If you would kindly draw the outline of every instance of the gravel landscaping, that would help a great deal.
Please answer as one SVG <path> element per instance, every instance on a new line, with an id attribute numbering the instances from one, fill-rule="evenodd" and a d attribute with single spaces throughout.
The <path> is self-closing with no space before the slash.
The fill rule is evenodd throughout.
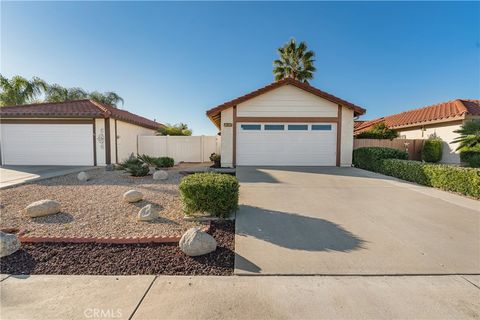
<path id="1" fill-rule="evenodd" d="M 5 274 L 60 274 L 67 275 L 71 274 L 100 275 L 126 275 L 149 274 L 178 275 L 232 275 L 234 267 L 234 222 L 212 222 L 210 233 L 217 240 L 217 250 L 204 256 L 192 257 L 187 256 L 181 252 L 177 244 L 141 244 L 125 245 L 103 244 L 75 244 L 71 243 L 63 244 L 23 244 L 20 250 L 9 256 L 0 259 L 0 273 Z"/>
<path id="2" fill-rule="evenodd" d="M 188 229 L 199 224 L 198 222 L 185 221 L 179 196 L 178 186 L 181 176 L 178 171 L 183 170 L 188 166 L 184 164 L 168 170 L 170 177 L 166 180 L 153 180 L 152 176 L 140 177 L 132 177 L 121 171 L 106 171 L 102 168 L 95 169 L 87 172 L 91 177 L 90 181 L 82 182 L 78 181 L 76 173 L 69 175 L 31 183 L 0 191 L 1 195 L 0 203 L 1 213 L 0 229 L 15 228 L 27 231 L 29 236 L 99 237 L 152 236 L 179 236 Z M 61 213 L 49 216 L 33 218 L 27 217 L 24 211 L 25 207 L 31 203 L 43 199 L 52 199 L 61 203 Z M 154 209 L 158 210 L 159 218 L 149 222 L 137 221 L 138 210 L 150 203 Z M 122 196 L 125 192 L 132 189 L 136 189 L 144 194 L 144 199 L 136 203 L 128 203 L 122 200 Z"/>

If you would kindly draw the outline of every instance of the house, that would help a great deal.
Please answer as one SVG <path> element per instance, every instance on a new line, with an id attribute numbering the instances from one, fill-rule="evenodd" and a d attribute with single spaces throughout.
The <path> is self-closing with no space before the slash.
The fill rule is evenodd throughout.
<path id="1" fill-rule="evenodd" d="M 0 116 L 1 133 L 0 142 L 1 163 L 5 165 L 104 165 L 118 162 L 137 152 L 137 135 L 154 135 L 156 130 L 163 125 L 124 110 L 118 109 L 90 100 L 79 100 L 55 103 L 40 103 L 25 105 L 0 107 Z"/>
<path id="2" fill-rule="evenodd" d="M 451 142 L 459 136 L 454 131 L 459 129 L 462 124 L 470 119 L 480 119 L 480 100 L 457 99 L 454 100 L 404 112 L 364 122 L 355 126 L 354 136 L 368 130 L 377 123 L 384 122 L 390 128 L 398 132 L 400 138 L 411 139 L 427 139 L 434 136 L 439 137 L 444 141 L 443 153 L 441 162 L 446 163 L 460 163 L 459 153 L 455 150 L 459 145 Z"/>
<path id="3" fill-rule="evenodd" d="M 222 167 L 233 167 L 237 165 L 274 165 L 297 166 L 350 166 L 352 159 L 354 117 L 364 114 L 365 109 L 301 82 L 291 79 L 284 79 L 227 102 L 207 111 L 207 115 L 220 131 L 222 139 L 221 148 L 221 161 Z"/>

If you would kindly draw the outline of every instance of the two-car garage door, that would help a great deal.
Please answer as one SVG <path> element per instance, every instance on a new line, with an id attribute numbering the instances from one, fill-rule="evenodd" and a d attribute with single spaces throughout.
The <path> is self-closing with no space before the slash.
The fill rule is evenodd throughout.
<path id="1" fill-rule="evenodd" d="M 1 124 L 1 144 L 2 164 L 7 165 L 94 165 L 93 132 L 93 124 Z"/>
<path id="2" fill-rule="evenodd" d="M 336 152 L 337 136 L 335 123 L 238 123 L 236 135 L 236 161 L 237 165 L 268 165 L 313 166 L 336 166 Z"/>

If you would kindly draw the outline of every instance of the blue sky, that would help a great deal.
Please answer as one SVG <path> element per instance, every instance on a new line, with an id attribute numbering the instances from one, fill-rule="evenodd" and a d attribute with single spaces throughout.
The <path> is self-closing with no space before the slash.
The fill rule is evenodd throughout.
<path id="1" fill-rule="evenodd" d="M 368 119 L 457 98 L 479 98 L 480 94 L 480 2 L 300 2 L 235 2 L 179 2 L 59 2 L 33 3 L 1 2 L 1 73 L 8 77 L 17 74 L 27 77 L 38 76 L 49 82 L 71 87 L 77 86 L 88 90 L 115 91 L 125 99 L 125 109 L 165 123 L 185 122 L 198 134 L 216 134 L 216 129 L 205 116 L 206 110 L 273 81 L 272 62 L 276 57 L 276 49 L 291 37 L 305 41 L 317 55 L 315 79 L 310 84 L 368 109 L 364 118 Z"/>

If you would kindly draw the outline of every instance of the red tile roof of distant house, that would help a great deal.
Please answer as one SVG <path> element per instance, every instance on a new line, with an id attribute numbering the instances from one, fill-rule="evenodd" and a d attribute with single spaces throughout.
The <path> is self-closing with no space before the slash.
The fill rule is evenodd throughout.
<path id="1" fill-rule="evenodd" d="M 396 114 L 375 119 L 374 120 L 366 121 L 355 127 L 354 135 L 370 129 L 374 125 L 380 122 L 384 122 L 391 129 L 419 126 L 426 124 L 438 122 L 445 122 L 465 119 L 466 115 L 480 116 L 480 100 L 464 99 L 458 99 L 437 104 Z"/>
<path id="2" fill-rule="evenodd" d="M 304 90 L 324 99 L 354 110 L 355 115 L 361 115 L 365 113 L 365 109 L 328 93 L 320 90 L 306 83 L 290 78 L 286 78 L 272 83 L 266 86 L 220 105 L 207 111 L 206 114 L 214 124 L 218 127 L 220 126 L 220 120 L 219 120 L 221 112 L 238 104 L 246 101 L 285 85 L 292 85 Z"/>
<path id="3" fill-rule="evenodd" d="M 91 118 L 111 118 L 120 120 L 141 126 L 153 129 L 157 129 L 163 126 L 162 124 L 137 115 L 125 110 L 115 108 L 89 99 L 79 100 L 60 102 L 52 102 L 13 106 L 8 106 L 0 107 L 0 118 L 82 118 L 86 117 Z"/>

